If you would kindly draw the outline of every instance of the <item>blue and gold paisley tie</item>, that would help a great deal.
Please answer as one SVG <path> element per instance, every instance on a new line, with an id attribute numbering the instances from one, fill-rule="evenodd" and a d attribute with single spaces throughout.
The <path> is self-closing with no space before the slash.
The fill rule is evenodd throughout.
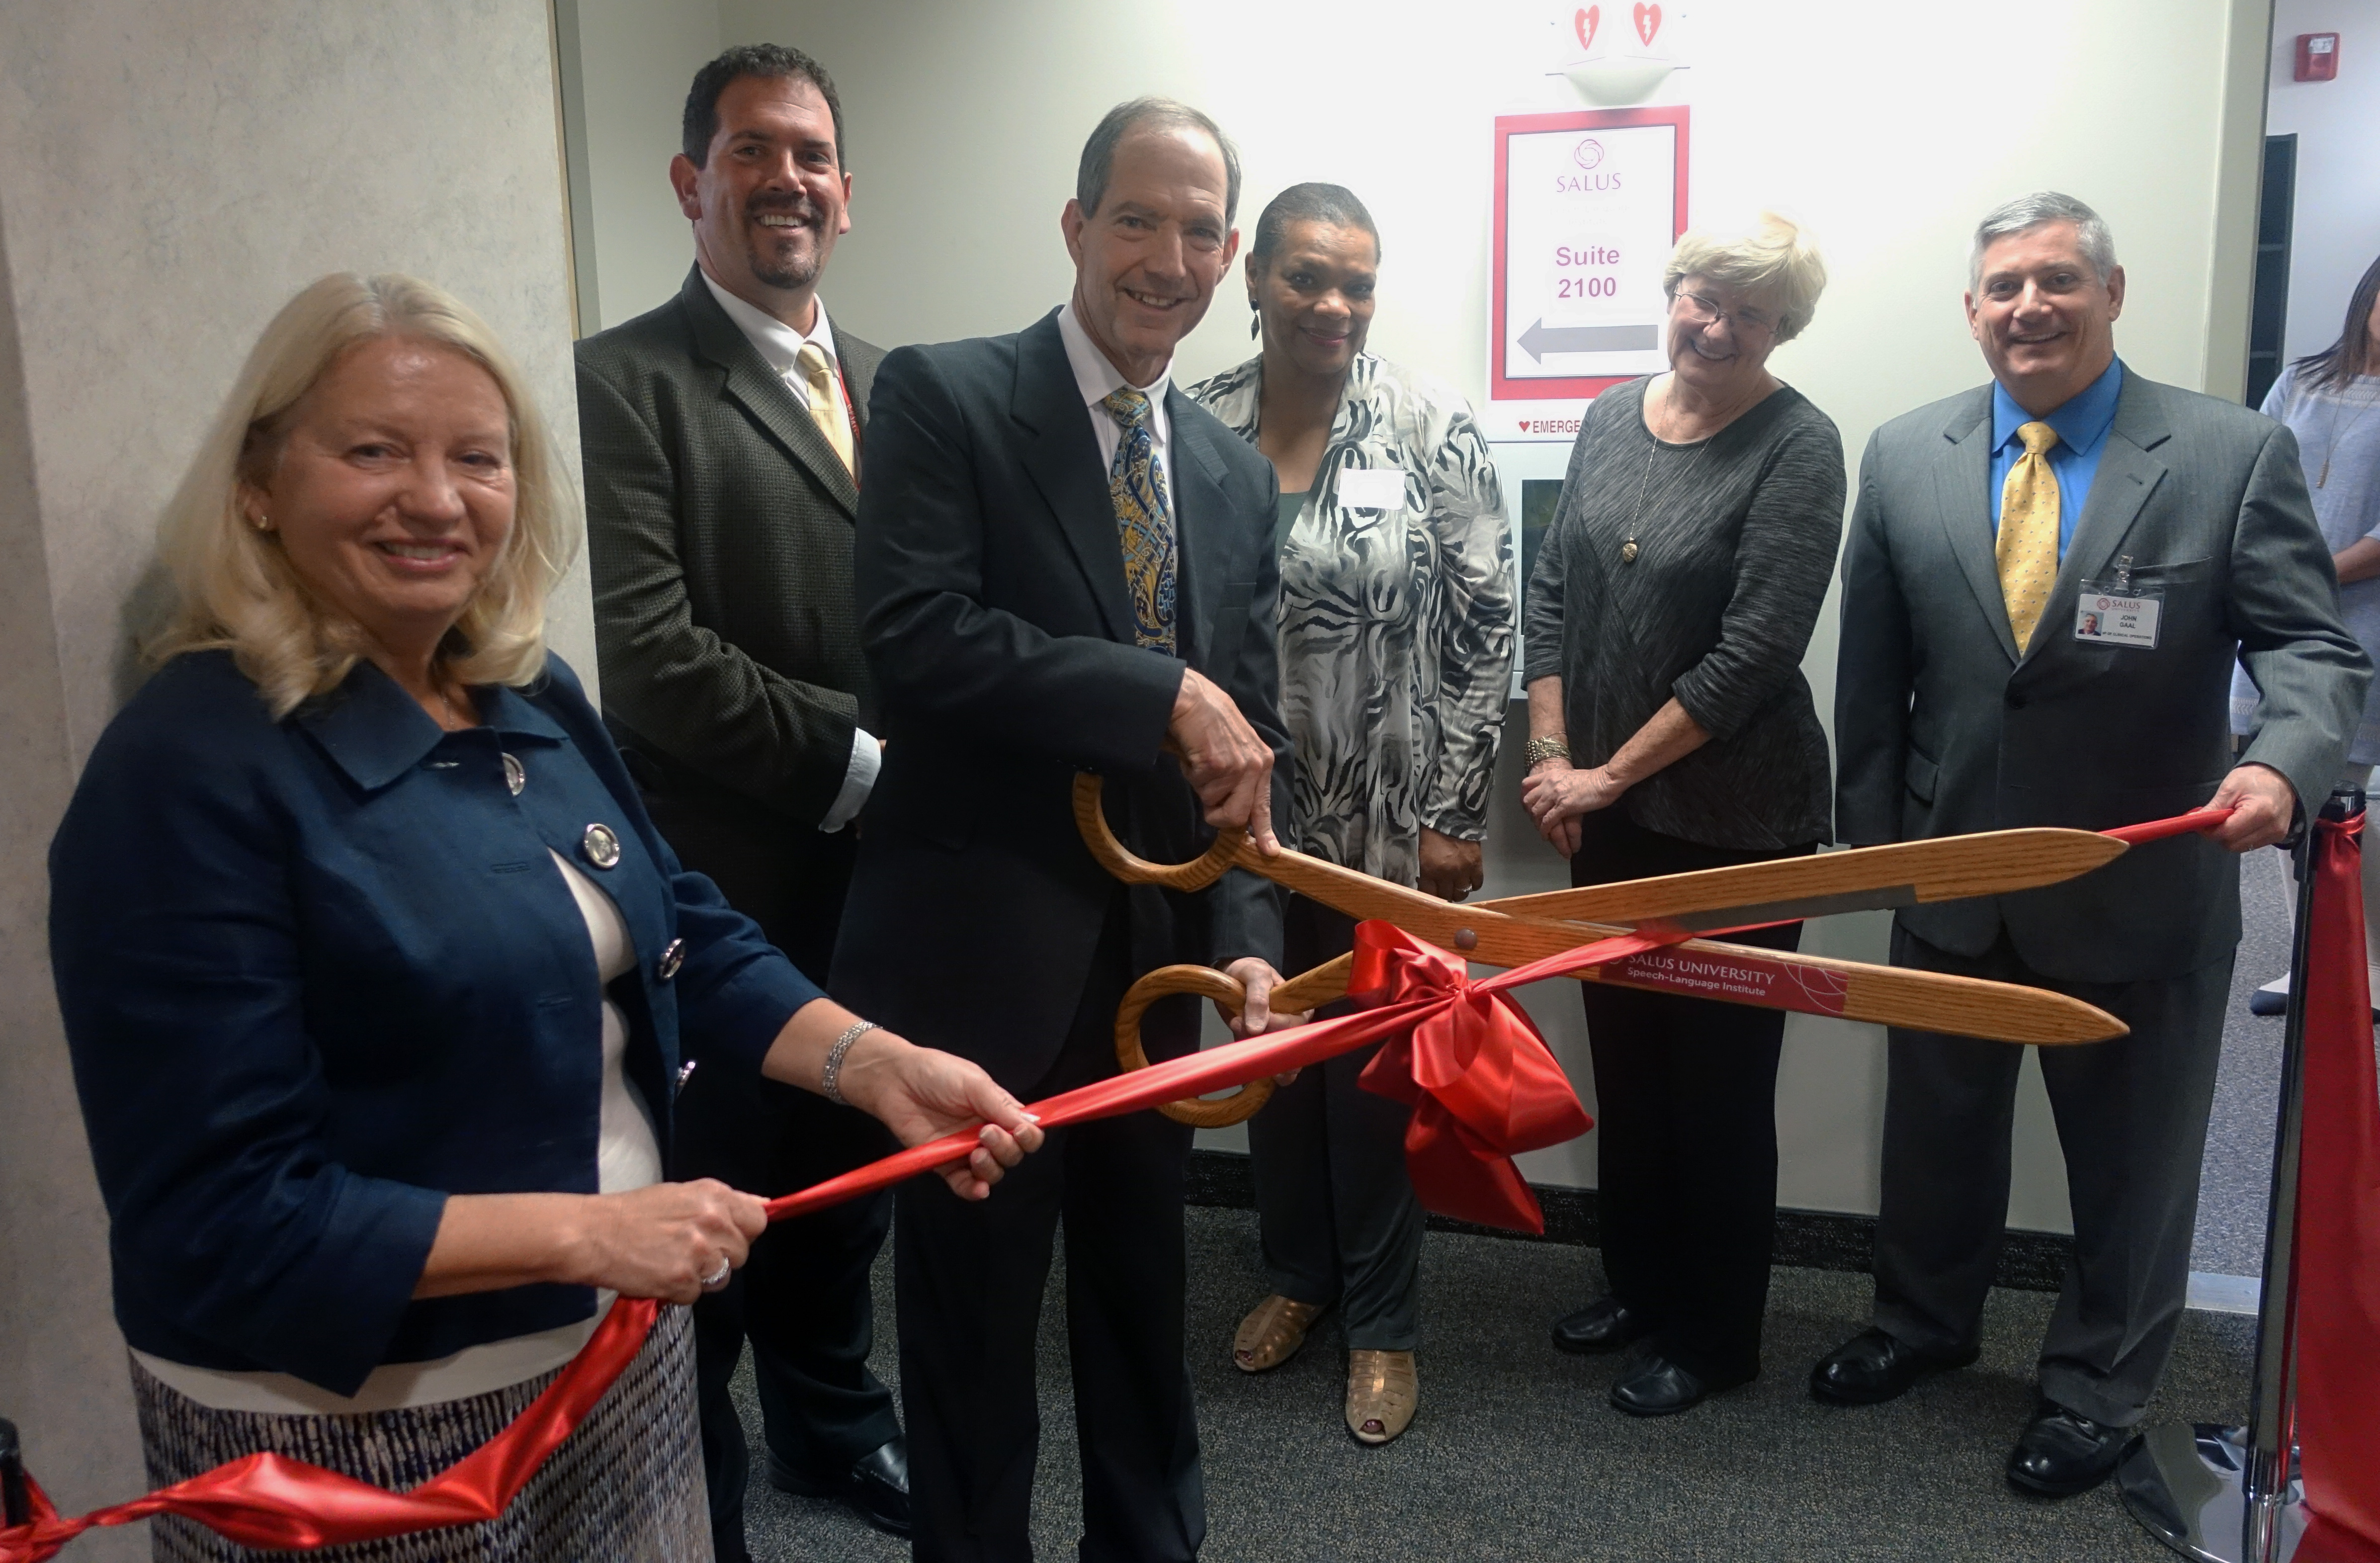
<path id="1" fill-rule="evenodd" d="M 1124 575 L 1133 607 L 1136 645 L 1173 654 L 1177 651 L 1175 538 L 1161 464 L 1156 454 L 1149 398 L 1139 390 L 1125 386 L 1105 396 L 1100 405 L 1117 422 L 1122 431 L 1111 472 L 1111 494 L 1118 523 Z"/>

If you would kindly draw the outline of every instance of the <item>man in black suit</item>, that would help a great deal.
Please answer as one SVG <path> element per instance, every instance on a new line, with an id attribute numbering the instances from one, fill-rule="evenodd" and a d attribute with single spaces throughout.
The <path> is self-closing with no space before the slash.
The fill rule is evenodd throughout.
<path id="1" fill-rule="evenodd" d="M 607 714 L 660 828 L 686 866 L 709 875 L 806 972 L 825 975 L 855 857 L 852 821 L 875 782 L 880 751 L 851 600 L 856 457 L 880 350 L 831 324 L 817 288 L 837 236 L 849 228 L 839 103 L 826 71 L 800 51 L 762 44 L 728 51 L 696 76 L 670 179 L 695 234 L 697 260 L 676 299 L 577 345 L 578 386 L 601 672 Z M 882 1529 L 907 1533 L 906 1455 L 889 1390 L 867 1370 L 872 1330 L 869 1271 L 891 1216 L 882 1195 L 773 1228 L 730 1286 L 695 1305 L 698 1375 L 715 1549 L 722 1563 L 740 1563 L 747 1454 L 728 1385 L 749 1333 L 772 1479 L 781 1488 L 839 1496 Z M 770 1195 L 820 1181 L 893 1148 L 882 1127 L 854 1110 L 776 1084 L 742 1084 L 696 1072 L 677 1098 L 675 1177 L 714 1177 Z"/>
<path id="2" fill-rule="evenodd" d="M 1141 856 L 1176 862 L 1199 851 L 1199 823 L 1250 830 L 1271 850 L 1271 810 L 1284 806 L 1288 743 L 1278 711 L 1272 466 L 1170 383 L 1172 349 L 1200 319 L 1236 248 L 1237 157 L 1209 119 L 1177 103 L 1144 99 L 1112 110 L 1089 140 L 1062 226 L 1077 272 L 1069 305 L 1018 334 L 892 352 L 877 378 L 856 564 L 863 644 L 878 682 L 888 745 L 837 951 L 832 989 L 898 1030 L 975 1059 L 1027 1102 L 1112 1074 L 1117 1002 L 1138 974 L 1175 961 L 1211 963 L 1248 983 L 1247 1029 L 1266 1026 L 1281 914 L 1269 885 L 1238 872 L 1195 896 L 1121 886 L 1096 866 L 1072 820 L 1069 785 L 1079 769 L 1103 773 L 1110 822 Z M 987 1202 L 970 1206 L 916 1181 L 898 1191 L 894 1259 L 919 1560 L 1024 1558 L 1038 1435 L 1034 1337 L 1055 1230 L 1062 1214 L 1087 1560 L 1193 1558 L 1205 1534 L 1201 1477 L 1183 1335 L 1185 1126 L 1148 1113 L 1061 1130 Z M 1172 1002 L 1151 1012 L 1145 1036 L 1158 1059 L 1196 1048 L 1196 1010 Z"/>

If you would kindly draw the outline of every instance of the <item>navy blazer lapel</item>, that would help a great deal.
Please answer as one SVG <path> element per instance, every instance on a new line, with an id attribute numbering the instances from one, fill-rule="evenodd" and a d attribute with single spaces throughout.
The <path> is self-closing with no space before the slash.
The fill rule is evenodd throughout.
<path id="1" fill-rule="evenodd" d="M 722 395 L 736 403 L 797 463 L 815 476 L 849 519 L 856 519 L 857 490 L 853 478 L 811 416 L 712 297 L 698 267 L 691 269 L 682 293 L 698 353 L 722 372 Z"/>
<path id="2" fill-rule="evenodd" d="M 1056 323 L 1055 311 L 1019 334 L 1012 415 L 1035 434 L 1024 446 L 1024 463 L 1052 512 L 1079 564 L 1111 638 L 1130 645 L 1135 639 L 1135 627 L 1122 559 L 1122 545 L 1112 499 L 1100 471 L 1099 445 Z"/>
<path id="3" fill-rule="evenodd" d="M 1222 484 L 1226 470 L 1207 432 L 1190 415 L 1195 405 L 1177 386 L 1169 390 L 1167 409 L 1173 462 L 1172 483 L 1177 547 L 1178 602 L 1188 608 L 1178 619 L 1179 653 L 1191 666 L 1204 668 L 1213 648 L 1210 642 L 1233 554 L 1233 518 Z"/>
<path id="4" fill-rule="evenodd" d="M 2126 370 L 2114 418 L 2089 492 L 2058 577 L 2052 605 L 2075 599 L 2083 579 L 2098 579 L 2155 488 L 2168 471 L 2166 464 L 2149 453 L 2171 437 L 2155 384 Z"/>
<path id="5" fill-rule="evenodd" d="M 1991 394 L 1988 385 L 1961 407 L 1942 431 L 1947 446 L 1937 454 L 1931 472 L 1937 513 L 1951 549 L 1985 616 L 2012 665 L 2020 659 L 1998 576 L 1993 524 L 1989 503 Z"/>

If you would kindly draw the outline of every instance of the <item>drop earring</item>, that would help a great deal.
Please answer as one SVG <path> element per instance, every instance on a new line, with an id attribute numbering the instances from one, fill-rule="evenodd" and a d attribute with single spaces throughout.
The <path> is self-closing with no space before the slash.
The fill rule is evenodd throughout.
<path id="1" fill-rule="evenodd" d="M 1251 340 L 1257 339 L 1260 334 L 1260 323 L 1261 320 L 1259 307 L 1256 299 L 1252 297 L 1249 302 L 1252 313 L 1250 329 Z"/>

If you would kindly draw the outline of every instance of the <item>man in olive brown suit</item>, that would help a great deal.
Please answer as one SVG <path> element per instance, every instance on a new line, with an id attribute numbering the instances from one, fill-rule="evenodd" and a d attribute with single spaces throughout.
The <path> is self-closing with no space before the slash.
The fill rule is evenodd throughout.
<path id="1" fill-rule="evenodd" d="M 677 298 L 577 345 L 578 389 L 602 695 L 607 713 L 660 829 L 687 867 L 706 874 L 805 971 L 825 979 L 852 868 L 856 817 L 873 788 L 881 746 L 868 729 L 873 693 L 853 619 L 852 556 L 859 449 L 879 350 L 831 323 L 817 287 L 837 236 L 850 227 L 838 100 L 826 71 L 800 51 L 762 44 L 728 51 L 696 76 L 670 179 L 695 235 L 697 260 Z M 728 1387 L 747 1334 L 752 1340 L 771 1480 L 784 1489 L 841 1498 L 882 1530 L 908 1533 L 906 1450 L 888 1391 L 867 1369 L 872 1329 L 868 1272 L 889 1224 L 890 1196 L 879 1195 L 773 1229 L 729 1286 L 696 1305 L 698 1371 L 715 1548 L 722 1563 L 740 1563 L 747 1453 Z M 872 1119 L 805 1092 L 697 1074 L 677 1098 L 674 1177 L 716 1177 L 740 1189 L 773 1195 L 825 1179 L 894 1148 Z"/>

